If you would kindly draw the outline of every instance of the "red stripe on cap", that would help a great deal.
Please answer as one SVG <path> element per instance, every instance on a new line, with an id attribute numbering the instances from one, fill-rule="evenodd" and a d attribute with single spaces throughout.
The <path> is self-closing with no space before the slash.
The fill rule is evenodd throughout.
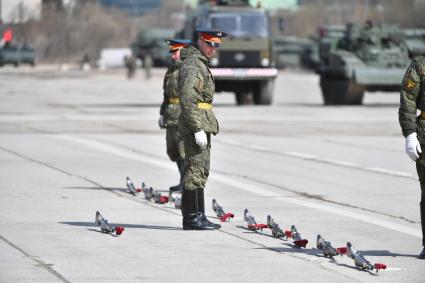
<path id="1" fill-rule="evenodd" d="M 217 36 L 206 33 L 201 32 L 200 35 L 201 39 L 205 40 L 203 41 L 208 41 L 216 43 L 221 43 L 221 41 L 220 37 L 217 37 Z"/>

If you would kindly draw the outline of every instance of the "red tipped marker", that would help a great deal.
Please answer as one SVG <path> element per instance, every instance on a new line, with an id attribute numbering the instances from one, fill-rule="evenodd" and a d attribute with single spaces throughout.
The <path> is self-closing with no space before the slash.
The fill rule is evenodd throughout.
<path id="1" fill-rule="evenodd" d="M 159 198 L 159 202 L 162 204 L 169 202 L 169 197 L 167 196 L 162 196 Z"/>
<path id="2" fill-rule="evenodd" d="M 340 247 L 336 249 L 337 253 L 340 255 L 346 254 L 347 252 L 347 247 Z"/>
<path id="3" fill-rule="evenodd" d="M 232 213 L 227 213 L 223 215 L 220 219 L 221 222 L 225 222 L 228 220 L 226 219 L 233 218 L 234 218 L 234 214 Z"/>
<path id="4" fill-rule="evenodd" d="M 248 228 L 255 231 L 257 230 L 261 230 L 265 228 L 268 228 L 267 224 L 251 224 L 253 225 L 248 225 Z"/>
<path id="5" fill-rule="evenodd" d="M 298 240 L 294 241 L 295 246 L 297 246 L 299 248 L 303 247 L 305 248 L 308 242 L 308 240 L 304 239 L 300 240 Z"/>
<path id="6" fill-rule="evenodd" d="M 121 235 L 124 230 L 125 230 L 124 227 L 120 226 L 119 226 L 115 227 L 116 236 L 117 235 Z"/>
<path id="7" fill-rule="evenodd" d="M 292 231 L 288 230 L 285 231 L 285 236 L 288 238 L 292 238 Z"/>
<path id="8" fill-rule="evenodd" d="M 388 267 L 384 264 L 380 263 L 375 263 L 374 266 L 376 270 L 384 269 L 384 270 Z"/>

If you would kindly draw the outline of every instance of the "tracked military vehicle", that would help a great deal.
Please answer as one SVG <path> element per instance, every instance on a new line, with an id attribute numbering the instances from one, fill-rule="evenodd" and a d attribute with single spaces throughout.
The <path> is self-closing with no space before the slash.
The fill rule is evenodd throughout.
<path id="1" fill-rule="evenodd" d="M 138 58 L 144 62 L 146 56 L 151 56 L 154 66 L 164 66 L 171 63 L 168 46 L 165 41 L 174 37 L 174 30 L 170 29 L 156 28 L 157 29 L 152 29 L 140 31 L 135 41 L 131 45 L 132 51 L 134 56 Z"/>
<path id="2" fill-rule="evenodd" d="M 216 56 L 211 59 L 211 71 L 214 77 L 217 92 L 226 91 L 235 93 L 237 105 L 249 103 L 252 95 L 254 104 L 266 105 L 271 104 L 274 90 L 274 80 L 278 73 L 274 65 L 271 35 L 269 26 L 270 22 L 267 12 L 263 9 L 250 6 L 247 0 L 217 0 L 213 1 L 199 0 L 198 8 L 194 11 L 187 13 L 184 30 L 176 36 L 197 42 L 196 28 L 210 28 L 225 31 L 229 35 L 220 45 Z"/>
<path id="3" fill-rule="evenodd" d="M 363 28 L 361 29 L 352 24 L 347 24 L 343 36 L 329 52 L 326 61 L 322 61 L 322 65 L 317 69 L 320 76 L 320 84 L 325 105 L 342 105 L 346 104 L 357 105 L 362 104 L 364 93 L 366 91 L 398 91 L 405 71 L 410 62 L 412 53 L 406 43 L 404 31 L 395 26 L 390 26 Z"/>

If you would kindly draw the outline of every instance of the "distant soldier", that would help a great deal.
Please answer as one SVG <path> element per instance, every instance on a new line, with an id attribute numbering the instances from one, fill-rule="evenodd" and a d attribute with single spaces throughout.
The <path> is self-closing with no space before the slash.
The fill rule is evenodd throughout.
<path id="1" fill-rule="evenodd" d="M 379 29 L 375 28 L 372 21 L 371 20 L 367 20 L 364 25 L 359 34 L 359 42 L 362 46 L 366 45 L 373 44 L 377 45 L 379 43 L 380 39 L 380 34 Z"/>
<path id="2" fill-rule="evenodd" d="M 405 149 L 409 157 L 414 161 L 416 161 L 416 166 L 421 188 L 421 193 L 420 212 L 423 238 L 422 243 L 424 248 L 423 249 L 419 256 L 420 259 L 425 259 L 425 176 L 425 155 L 422 151 L 422 148 L 425 148 L 425 85 L 423 84 L 425 77 L 425 57 L 416 57 L 408 68 L 404 76 L 400 93 L 399 123 L 400 123 L 405 140 Z M 417 117 L 417 109 L 421 110 L 421 114 Z"/>
<path id="3" fill-rule="evenodd" d="M 364 25 L 364 29 L 369 30 L 373 28 L 374 26 L 372 20 L 368 19 L 369 20 L 366 20 Z"/>
<path id="4" fill-rule="evenodd" d="M 209 174 L 210 162 L 211 134 L 216 135 L 219 130 L 218 122 L 212 110 L 212 105 L 215 88 L 215 84 L 211 73 L 208 66 L 210 58 L 214 55 L 216 50 L 219 46 L 222 37 L 227 35 L 223 32 L 206 29 L 198 29 L 199 37 L 197 44 L 191 44 L 181 50 L 182 65 L 179 74 L 179 89 L 181 113 L 179 120 L 179 129 L 183 137 L 184 141 L 186 160 L 185 158 L 186 167 L 183 180 L 184 187 L 182 195 L 182 203 L 183 225 L 183 230 L 211 230 L 221 228 L 221 225 L 210 222 L 205 216 L 204 195 L 204 188 Z"/>
<path id="5" fill-rule="evenodd" d="M 90 69 L 90 57 L 88 53 L 85 53 L 82 60 L 80 65 L 80 69 L 83 71 L 89 71 Z"/>
<path id="6" fill-rule="evenodd" d="M 354 23 L 347 23 L 345 28 L 344 35 L 338 42 L 337 44 L 337 48 L 343 49 L 348 51 L 352 51 L 353 50 L 355 46 L 354 29 L 355 28 L 353 24 Z"/>
<path id="7" fill-rule="evenodd" d="M 153 66 L 153 60 L 151 54 L 150 55 L 149 53 L 145 55 L 143 61 L 143 66 L 145 71 L 145 75 L 146 79 L 150 79 L 151 77 L 151 70 Z"/>
<path id="8" fill-rule="evenodd" d="M 124 58 L 124 63 L 127 70 L 127 78 L 130 79 L 134 77 L 136 69 L 136 61 L 133 55 L 128 56 L 126 55 Z"/>
<path id="9" fill-rule="evenodd" d="M 176 162 L 180 173 L 180 181 L 178 185 L 170 187 L 170 191 L 181 191 L 181 186 L 184 170 L 184 147 L 183 140 L 178 129 L 178 121 L 180 114 L 178 83 L 179 70 L 181 65 L 180 56 L 180 50 L 191 42 L 187 40 L 168 40 L 167 42 L 169 46 L 171 55 L 173 62 L 168 69 L 165 75 L 163 85 L 163 101 L 160 108 L 160 117 L 158 122 L 161 129 L 166 129 L 166 140 L 167 154 L 172 161 Z"/>

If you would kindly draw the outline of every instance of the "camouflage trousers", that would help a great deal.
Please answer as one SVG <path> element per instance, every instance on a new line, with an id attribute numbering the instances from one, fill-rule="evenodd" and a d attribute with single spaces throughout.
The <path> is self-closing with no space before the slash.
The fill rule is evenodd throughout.
<path id="1" fill-rule="evenodd" d="M 210 134 L 207 134 L 207 138 L 208 142 L 206 148 L 201 148 L 195 141 L 194 134 L 188 134 L 183 137 L 186 157 L 185 162 L 185 171 L 183 179 L 184 189 L 191 190 L 195 190 L 200 188 L 204 188 L 207 181 L 209 175 L 210 165 L 211 136 Z"/>
<path id="2" fill-rule="evenodd" d="M 425 153 L 421 153 L 419 158 L 416 162 L 416 166 L 417 172 L 419 178 L 421 189 L 421 202 L 424 203 L 425 203 Z M 422 151 L 423 150 L 425 150 L 425 145 L 423 144 L 421 144 Z"/>
<path id="3" fill-rule="evenodd" d="M 176 162 L 181 176 L 183 176 L 184 166 L 183 162 L 185 157 L 185 153 L 184 144 L 183 138 L 181 136 L 177 126 L 170 126 L 172 127 L 167 127 L 166 132 L 166 140 L 167 154 L 172 161 Z"/>

